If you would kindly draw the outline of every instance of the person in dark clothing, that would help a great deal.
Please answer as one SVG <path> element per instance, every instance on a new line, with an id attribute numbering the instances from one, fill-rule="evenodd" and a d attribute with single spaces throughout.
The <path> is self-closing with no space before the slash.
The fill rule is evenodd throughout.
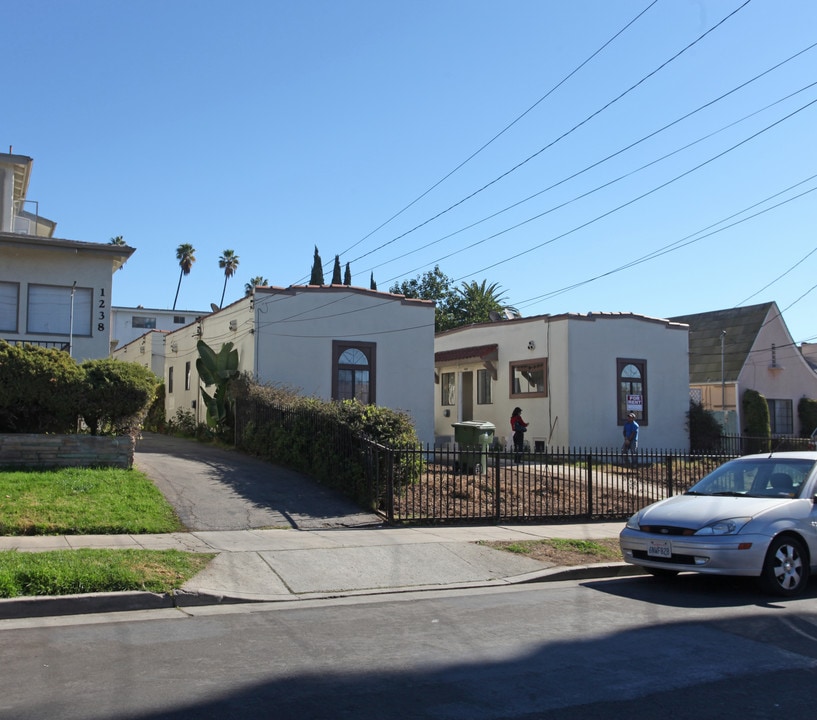
<path id="1" fill-rule="evenodd" d="M 515 407 L 513 411 L 510 421 L 513 434 L 514 452 L 514 462 L 518 464 L 521 460 L 522 454 L 524 450 L 524 439 L 528 424 L 522 417 L 521 412 L 521 408 Z"/>

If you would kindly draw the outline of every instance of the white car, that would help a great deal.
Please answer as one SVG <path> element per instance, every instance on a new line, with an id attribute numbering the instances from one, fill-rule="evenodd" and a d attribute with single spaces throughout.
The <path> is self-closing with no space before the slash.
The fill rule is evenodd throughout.
<path id="1" fill-rule="evenodd" d="M 625 562 L 640 566 L 653 575 L 666 576 L 686 571 L 720 575 L 757 576 L 765 591 L 790 597 L 804 591 L 812 570 L 817 568 L 817 451 L 798 451 L 747 456 L 726 462 L 682 494 L 649 505 L 631 517 L 618 537 Z"/>

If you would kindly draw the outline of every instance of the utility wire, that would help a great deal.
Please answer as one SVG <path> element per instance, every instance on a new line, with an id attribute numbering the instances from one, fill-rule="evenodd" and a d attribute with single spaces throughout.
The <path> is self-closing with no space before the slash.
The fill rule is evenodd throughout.
<path id="1" fill-rule="evenodd" d="M 364 274 L 407 257 L 473 228 L 525 203 L 593 169 L 650 139 L 731 95 L 805 53 L 817 47 L 817 42 L 813 44 L 773 66 L 716 98 L 704 104 L 630 144 L 616 151 L 576 172 L 525 198 L 499 210 L 451 233 L 385 261 L 364 270 Z M 797 94 L 793 93 L 745 117 L 744 120 Z M 417 268 L 384 281 L 389 282 L 416 271 Z M 801 92 L 817 83 L 813 83 L 796 92 Z M 577 199 L 585 196 L 581 195 Z M 560 205 L 556 209 L 564 206 Z"/>
<path id="2" fill-rule="evenodd" d="M 799 113 L 817 103 L 817 98 L 771 124 L 705 161 L 640 195 L 561 234 L 502 260 L 496 262 L 455 279 L 456 282 L 493 268 L 530 253 L 589 226 L 645 198 L 691 174 L 747 143 Z M 510 228 L 497 234 L 501 234 L 515 228 Z"/>
<path id="3" fill-rule="evenodd" d="M 519 115 L 499 132 L 475 151 L 448 173 L 400 210 L 341 253 L 341 255 L 349 252 L 402 214 L 439 186 L 502 136 L 532 111 L 621 35 L 659 1 L 654 0 L 650 4 L 576 67 L 560 80 L 557 84 L 552 87 L 532 105 Z"/>
<path id="4" fill-rule="evenodd" d="M 746 0 L 741 5 L 686 46 L 610 101 L 549 143 L 508 170 L 460 200 L 426 220 L 375 248 L 350 261 L 355 262 L 386 247 L 439 218 L 450 211 L 469 200 L 511 174 L 571 134 L 630 93 L 635 89 L 690 49 L 748 5 L 751 0 Z"/>
<path id="5" fill-rule="evenodd" d="M 511 226 L 436 259 L 432 262 L 435 264 L 466 251 L 471 250 L 477 246 L 545 216 L 551 213 L 612 185 L 687 149 L 776 105 L 816 85 L 817 81 L 809 85 L 733 122 L 726 125 L 698 139 L 628 172 L 533 216 Z M 385 281 L 390 282 L 413 272 L 421 268 L 415 268 Z"/>
<path id="6" fill-rule="evenodd" d="M 789 203 L 817 190 L 817 186 L 744 218 L 714 230 L 712 229 L 752 209 L 817 177 L 815 174 L 783 190 L 708 226 L 650 253 L 618 267 L 574 284 L 518 302 L 516 306 L 521 307 L 560 295 L 577 288 L 596 281 L 683 248 L 689 245 L 712 236 L 746 222 Z"/>

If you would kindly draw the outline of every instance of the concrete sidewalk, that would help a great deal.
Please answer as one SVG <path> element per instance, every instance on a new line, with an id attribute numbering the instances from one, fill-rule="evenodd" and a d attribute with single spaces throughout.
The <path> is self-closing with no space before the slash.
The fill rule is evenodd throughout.
<path id="1" fill-rule="evenodd" d="M 623 563 L 616 563 L 560 568 L 519 555 L 482 546 L 477 541 L 510 541 L 549 538 L 594 539 L 616 537 L 623 523 L 601 523 L 472 527 L 388 528 L 299 530 L 295 529 L 204 531 L 156 535 L 0 537 L 0 550 L 39 551 L 61 549 L 112 548 L 173 549 L 191 552 L 210 552 L 218 554 L 209 565 L 172 596 L 143 592 L 0 600 L 0 618 L 41 616 L 246 602 L 269 602 L 449 588 L 481 587 L 567 578 L 606 577 L 633 574 L 639 571 Z"/>

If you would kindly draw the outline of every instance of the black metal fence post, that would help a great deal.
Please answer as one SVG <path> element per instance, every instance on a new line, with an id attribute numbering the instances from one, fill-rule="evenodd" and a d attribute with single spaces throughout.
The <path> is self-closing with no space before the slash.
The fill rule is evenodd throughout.
<path id="1" fill-rule="evenodd" d="M 666 458 L 667 489 L 667 496 L 672 498 L 673 492 L 673 456 L 669 453 Z"/>
<path id="2" fill-rule="evenodd" d="M 497 454 L 494 465 L 494 484 L 495 506 L 495 520 L 498 524 L 501 518 L 501 476 L 499 462 L 499 454 Z"/>
<path id="3" fill-rule="evenodd" d="M 587 493 L 588 501 L 587 512 L 589 517 L 592 517 L 593 513 L 594 500 L 593 499 L 593 472 L 592 455 L 588 454 L 587 456 Z"/>
<path id="4" fill-rule="evenodd" d="M 390 523 L 394 523 L 394 450 L 390 448 L 385 451 L 387 464 L 387 516 Z"/>

